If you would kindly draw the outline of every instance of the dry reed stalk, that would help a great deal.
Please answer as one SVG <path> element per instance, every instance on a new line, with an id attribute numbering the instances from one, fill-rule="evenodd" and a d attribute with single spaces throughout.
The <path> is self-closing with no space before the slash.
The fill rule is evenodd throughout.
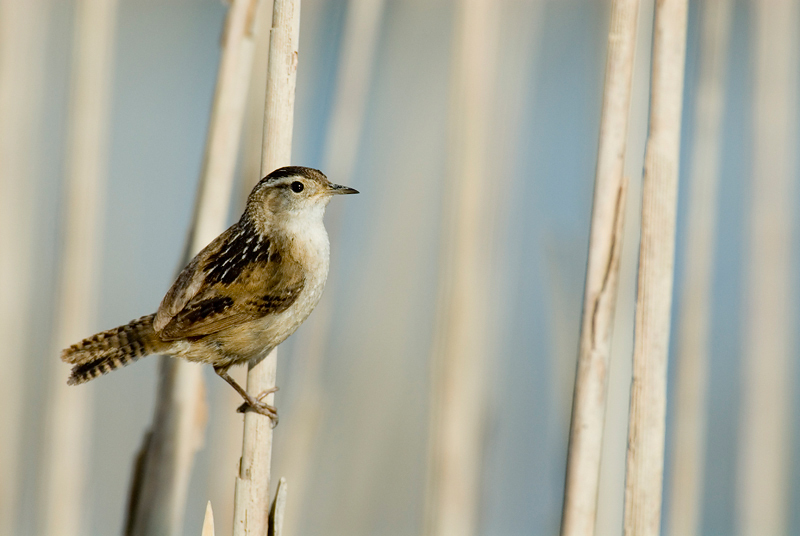
<path id="1" fill-rule="evenodd" d="M 754 69 L 753 118 L 754 124 L 753 173 L 749 222 L 749 251 L 747 256 L 746 311 L 742 375 L 744 379 L 741 424 L 740 476 L 738 493 L 739 531 L 744 536 L 768 534 L 788 534 L 790 517 L 792 393 L 795 313 L 793 297 L 792 232 L 796 174 L 798 62 L 797 28 L 799 11 L 797 0 L 754 1 Z"/>
<path id="2" fill-rule="evenodd" d="M 582 325 L 574 395 L 561 530 L 562 536 L 594 534 L 607 393 L 609 363 L 617 290 L 624 212 L 626 204 L 626 182 L 623 173 L 624 169 L 639 0 L 615 0 L 612 4 L 604 94 L 600 132 Z"/>
<path id="3" fill-rule="evenodd" d="M 160 382 L 153 427 L 146 441 L 135 468 L 126 535 L 177 534 L 182 531 L 185 502 L 194 454 L 201 444 L 206 418 L 205 390 L 200 366 L 164 356 L 161 361 Z M 229 8 L 223 35 L 222 52 L 207 138 L 205 155 L 188 247 L 181 267 L 198 251 L 224 230 L 226 225 L 254 51 L 256 13 L 259 0 L 233 0 Z"/>
<path id="4" fill-rule="evenodd" d="M 300 17 L 300 0 L 274 0 L 266 84 L 261 175 L 264 176 L 273 170 L 290 163 L 297 66 Z M 268 417 L 251 411 L 245 413 L 242 454 L 234 495 L 234 536 L 262 536 L 267 533 L 269 525 L 268 517 L 270 472 L 273 432 L 271 421 Z M 277 367 L 277 349 L 273 351 L 259 363 L 248 368 L 247 391 L 251 393 L 261 393 L 275 386 Z M 274 392 L 264 399 L 269 405 L 274 403 Z"/>
<path id="5" fill-rule="evenodd" d="M 108 138 L 117 6 L 117 0 L 79 0 L 76 5 L 65 176 L 66 184 L 66 198 L 63 252 L 54 344 L 58 350 L 92 333 L 97 299 L 97 282 L 99 270 L 99 248 L 103 201 L 107 171 Z M 91 389 L 77 389 L 67 385 L 64 364 L 54 361 L 44 458 L 45 482 L 42 491 L 42 533 L 47 534 L 75 535 L 84 533 L 81 516 L 84 511 L 84 484 L 89 450 Z"/>
<path id="6" fill-rule="evenodd" d="M 202 529 L 201 536 L 215 536 L 214 521 L 214 517 L 212 508 L 211 501 L 207 501 L 207 507 L 205 512 L 204 519 Z"/>
<path id="7" fill-rule="evenodd" d="M 731 0 L 712 0 L 702 3 L 699 72 L 694 123 L 695 131 L 687 223 L 686 267 L 679 327 L 678 347 L 676 352 L 675 425 L 673 444 L 674 457 L 670 497 L 669 532 L 675 536 L 695 536 L 699 531 L 704 469 L 706 414 L 706 395 L 708 376 L 712 276 L 714 261 L 714 238 L 716 226 L 722 118 L 724 108 L 727 53 L 732 15 Z"/>
<path id="8" fill-rule="evenodd" d="M 286 532 L 284 528 L 285 524 L 285 520 L 286 504 L 288 492 L 288 486 L 285 477 L 280 477 L 277 487 L 275 495 L 269 515 L 269 529 L 268 536 L 283 536 Z"/>
<path id="9" fill-rule="evenodd" d="M 666 404 L 667 364 L 672 296 L 682 103 L 688 0 L 664 0 L 656 3 L 652 65 L 650 127 L 646 151 L 642 203 L 642 221 L 636 315 L 626 480 L 624 534 L 628 536 L 658 535 L 660 531 Z"/>
<path id="10" fill-rule="evenodd" d="M 349 0 L 343 34 L 343 40 L 331 117 L 327 128 L 322 170 L 335 182 L 350 185 L 358 154 L 365 112 L 385 0 Z M 281 469 L 283 474 L 291 475 L 294 501 L 301 505 L 311 480 L 310 472 L 315 442 L 324 411 L 322 380 L 321 376 L 327 344 L 330 338 L 334 313 L 335 288 L 328 288 L 323 299 L 315 310 L 304 338 L 300 338 L 294 354 L 303 357 L 302 379 L 295 409 L 285 431 L 287 444 L 292 446 L 281 458 Z M 302 509 L 296 508 L 289 511 L 284 529 L 289 534 L 296 533 Z M 338 236 L 341 226 L 341 212 L 336 211 L 328 219 L 329 236 Z"/>
<path id="11" fill-rule="evenodd" d="M 40 175 L 38 165 L 44 114 L 43 100 L 46 76 L 46 46 L 49 27 L 48 3 L 42 0 L 0 0 L 0 242 L 4 250 L 0 257 L 0 339 L 3 345 L 0 360 L 3 372 L 0 376 L 0 514 L 0 536 L 16 535 L 21 487 L 21 445 L 23 412 L 27 404 L 24 387 L 25 369 L 30 357 L 28 345 L 31 333 L 29 326 L 34 250 L 35 191 L 36 177 Z"/>
<path id="12" fill-rule="evenodd" d="M 641 181 L 648 127 L 650 92 L 651 52 L 654 10 L 654 2 L 640 2 L 631 96 L 631 100 L 624 172 L 627 178 L 627 199 L 623 227 L 623 243 L 620 254 L 617 299 L 614 321 L 614 335 L 611 342 L 609 371 L 600 473 L 598 492 L 595 535 L 622 534 L 623 524 L 625 476 L 625 455 L 627 444 L 634 333 L 636 292 L 641 215 Z"/>
<path id="13" fill-rule="evenodd" d="M 424 533 L 441 536 L 467 536 L 476 532 L 480 506 L 480 478 L 483 459 L 482 449 L 486 406 L 486 359 L 489 352 L 487 326 L 491 295 L 489 281 L 491 262 L 483 249 L 493 236 L 491 210 L 496 204 L 487 193 L 488 172 L 487 149 L 497 45 L 499 13 L 497 3 L 490 0 L 462 0 L 458 5 L 453 45 L 448 143 L 448 168 L 445 180 L 442 228 L 442 249 L 439 279 L 438 317 L 432 359 L 430 438 L 430 459 Z"/>

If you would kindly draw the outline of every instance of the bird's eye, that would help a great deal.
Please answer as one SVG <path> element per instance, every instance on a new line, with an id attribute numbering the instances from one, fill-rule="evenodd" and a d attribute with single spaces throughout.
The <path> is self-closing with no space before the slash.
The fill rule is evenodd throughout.
<path id="1" fill-rule="evenodd" d="M 295 181 L 290 186 L 293 192 L 298 193 L 302 192 L 304 188 L 303 182 Z"/>

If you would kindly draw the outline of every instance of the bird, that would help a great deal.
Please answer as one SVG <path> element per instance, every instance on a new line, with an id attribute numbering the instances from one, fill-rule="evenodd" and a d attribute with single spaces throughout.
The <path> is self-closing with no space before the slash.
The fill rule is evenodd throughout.
<path id="1" fill-rule="evenodd" d="M 276 408 L 261 400 L 275 388 L 254 396 L 239 385 L 227 372 L 233 366 L 243 364 L 255 365 L 292 334 L 306 320 L 321 298 L 329 270 L 329 240 L 323 221 L 325 208 L 335 195 L 360 193 L 353 188 L 331 183 L 321 171 L 307 167 L 287 166 L 275 170 L 259 181 L 250 194 L 241 218 L 198 253 L 180 273 L 154 313 L 87 338 L 63 350 L 60 359 L 73 365 L 67 384 L 79 385 L 151 354 L 161 354 L 212 365 L 215 372 L 238 392 L 245 401 L 238 411 L 254 411 L 270 418 L 274 427 L 278 418 Z"/>

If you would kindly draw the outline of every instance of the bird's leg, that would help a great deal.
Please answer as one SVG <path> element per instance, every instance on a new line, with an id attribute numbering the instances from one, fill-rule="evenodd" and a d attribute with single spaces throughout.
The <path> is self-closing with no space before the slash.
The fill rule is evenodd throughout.
<path id="1" fill-rule="evenodd" d="M 251 410 L 270 418 L 273 429 L 278 423 L 278 413 L 275 407 L 264 402 L 261 400 L 267 395 L 278 391 L 278 387 L 273 387 L 263 392 L 256 397 L 252 396 L 235 381 L 227 372 L 228 367 L 214 367 L 214 372 L 228 383 L 242 396 L 245 401 L 236 411 L 242 413 Z"/>

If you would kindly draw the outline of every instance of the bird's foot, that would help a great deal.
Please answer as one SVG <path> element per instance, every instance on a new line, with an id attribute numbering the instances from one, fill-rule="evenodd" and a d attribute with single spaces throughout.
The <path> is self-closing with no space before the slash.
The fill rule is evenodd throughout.
<path id="1" fill-rule="evenodd" d="M 236 411 L 242 414 L 250 410 L 270 418 L 273 429 L 278 423 L 279 419 L 276 407 L 266 403 L 262 399 L 268 395 L 279 390 L 279 387 L 273 387 L 256 396 L 258 397 L 253 397 L 250 395 L 244 396 L 245 402 Z"/>

